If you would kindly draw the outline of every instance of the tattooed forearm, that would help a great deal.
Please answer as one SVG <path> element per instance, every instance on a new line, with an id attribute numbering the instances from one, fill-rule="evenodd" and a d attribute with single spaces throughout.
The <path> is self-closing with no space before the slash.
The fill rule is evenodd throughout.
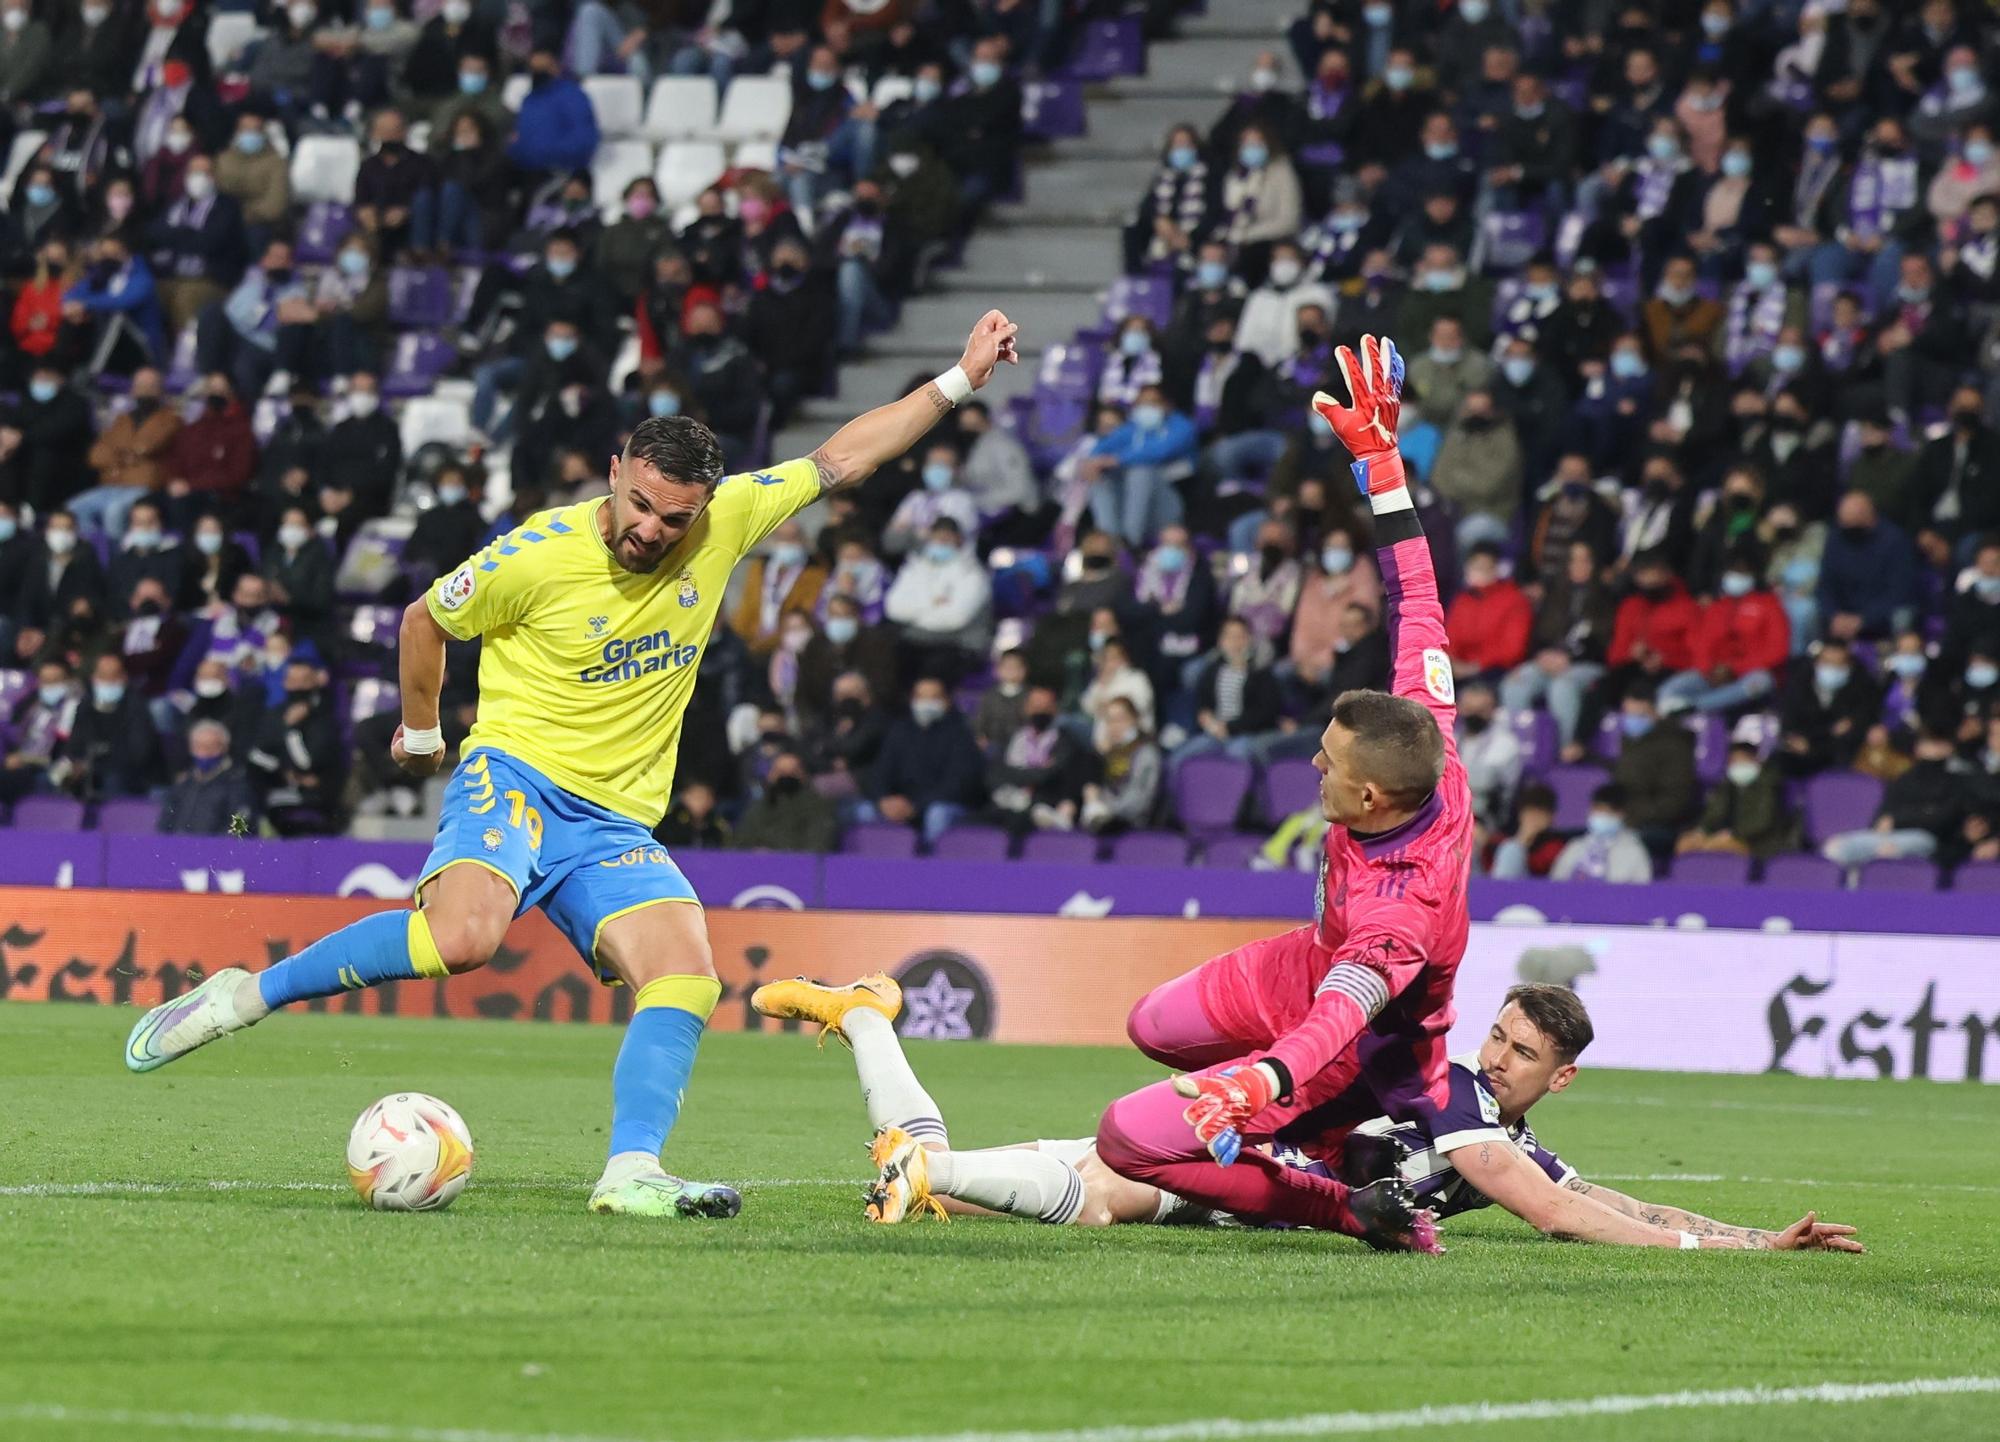
<path id="1" fill-rule="evenodd" d="M 815 465 L 818 475 L 819 487 L 823 494 L 848 484 L 847 478 L 840 467 L 829 456 L 824 446 L 812 452 L 809 458 Z"/>
<path id="2" fill-rule="evenodd" d="M 931 405 L 937 416 L 941 417 L 951 412 L 954 408 L 953 404 L 945 395 L 935 381 L 925 384 L 922 394 Z"/>

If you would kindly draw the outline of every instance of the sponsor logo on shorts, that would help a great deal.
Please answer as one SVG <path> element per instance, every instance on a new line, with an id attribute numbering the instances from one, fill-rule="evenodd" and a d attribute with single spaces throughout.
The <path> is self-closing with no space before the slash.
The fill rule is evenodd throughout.
<path id="1" fill-rule="evenodd" d="M 603 643 L 599 663 L 584 667 L 578 674 L 580 681 L 592 684 L 616 683 L 696 663 L 700 649 L 695 643 L 675 643 L 667 628 L 635 638 L 614 638 Z"/>
<path id="2" fill-rule="evenodd" d="M 665 848 L 655 846 L 634 848 L 614 858 L 598 862 L 599 867 L 610 868 L 651 864 L 666 864 L 671 860 Z"/>
<path id="3" fill-rule="evenodd" d="M 496 827 L 488 827 L 483 831 L 481 839 L 484 848 L 488 853 L 496 852 L 501 848 L 504 838 L 502 831 Z"/>
<path id="4" fill-rule="evenodd" d="M 475 575 L 471 564 L 463 566 L 439 583 L 437 595 L 440 606 L 448 611 L 456 611 L 472 598 L 475 587 Z"/>
<path id="5" fill-rule="evenodd" d="M 1425 687 L 1434 698 L 1445 704 L 1453 704 L 1455 699 L 1455 688 L 1450 660 L 1444 651 L 1436 648 L 1428 648 L 1423 652 L 1424 680 Z"/>

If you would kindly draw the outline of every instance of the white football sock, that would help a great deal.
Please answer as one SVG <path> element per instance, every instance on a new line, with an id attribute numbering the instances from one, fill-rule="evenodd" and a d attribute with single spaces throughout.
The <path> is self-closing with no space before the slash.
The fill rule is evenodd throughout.
<path id="1" fill-rule="evenodd" d="M 877 1131 L 889 1126 L 897 1126 L 928 1147 L 948 1147 L 949 1139 L 939 1106 L 924 1089 L 907 1060 L 891 1021 L 876 1011 L 856 1007 L 842 1020 L 841 1028 L 850 1042 L 871 1127 Z"/>
<path id="2" fill-rule="evenodd" d="M 272 1011 L 263 998 L 257 974 L 253 973 L 239 981 L 231 994 L 231 1001 L 237 1019 L 245 1026 L 252 1025 L 261 1020 Z"/>
<path id="3" fill-rule="evenodd" d="M 932 1151 L 927 1160 L 932 1191 L 989 1209 L 1056 1225 L 1072 1225 L 1084 1209 L 1085 1184 L 1074 1167 L 1059 1158 L 1036 1150 L 1007 1149 L 969 1152 Z"/>

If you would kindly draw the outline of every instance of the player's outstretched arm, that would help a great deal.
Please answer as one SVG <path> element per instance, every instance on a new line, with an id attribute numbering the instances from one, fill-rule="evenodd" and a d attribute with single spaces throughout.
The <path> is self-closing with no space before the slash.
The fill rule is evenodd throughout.
<path id="1" fill-rule="evenodd" d="M 997 309 L 988 311 L 975 325 L 958 364 L 918 390 L 894 402 L 873 409 L 845 425 L 811 455 L 818 468 L 822 492 L 857 485 L 881 465 L 907 451 L 946 414 L 989 381 L 999 363 L 1019 364 L 1015 346 L 1018 327 Z"/>
<path id="2" fill-rule="evenodd" d="M 1392 340 L 1364 335 L 1358 352 L 1342 346 L 1335 356 L 1352 401 L 1345 406 L 1323 391 L 1315 394 L 1312 405 L 1354 457 L 1353 476 L 1374 517 L 1376 554 L 1383 580 L 1386 609 L 1385 624 L 1392 650 L 1392 692 L 1423 703 L 1436 714 L 1448 748 L 1453 744 L 1454 703 L 1445 620 L 1430 553 L 1405 476 L 1397 442 L 1404 363 Z"/>
<path id="3" fill-rule="evenodd" d="M 1556 1185 L 1537 1164 L 1512 1144 L 1482 1140 L 1446 1153 L 1454 1169 L 1479 1191 L 1544 1234 L 1559 1239 L 1612 1245 L 1694 1249 L 1742 1249 L 1751 1245 L 1738 1237 L 1721 1235 L 1699 1236 L 1684 1230 L 1660 1226 L 1615 1209 L 1586 1194 Z"/>
<path id="4" fill-rule="evenodd" d="M 1777 1250 L 1817 1249 L 1860 1253 L 1867 1249 L 1854 1238 L 1856 1228 L 1840 1224 L 1820 1222 L 1813 1211 L 1780 1232 L 1726 1224 L 1683 1209 L 1644 1202 L 1578 1176 L 1565 1184 L 1566 1189 L 1591 1198 L 1614 1210 L 1654 1226 L 1704 1237 L 1733 1237 L 1753 1248 Z"/>

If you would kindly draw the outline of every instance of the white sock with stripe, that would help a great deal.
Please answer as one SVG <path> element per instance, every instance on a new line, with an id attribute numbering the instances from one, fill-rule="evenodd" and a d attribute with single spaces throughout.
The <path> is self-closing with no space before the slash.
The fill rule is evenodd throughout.
<path id="1" fill-rule="evenodd" d="M 1007 1149 L 969 1152 L 933 1151 L 927 1159 L 932 1191 L 991 1210 L 1057 1225 L 1073 1225 L 1082 1211 L 1085 1199 L 1084 1183 L 1075 1168 L 1061 1158 L 1037 1150 Z"/>
<path id="2" fill-rule="evenodd" d="M 899 1127 L 927 1146 L 948 1147 L 949 1137 L 938 1105 L 919 1082 L 907 1060 L 892 1022 L 878 1012 L 857 1006 L 842 1020 L 841 1028 L 850 1043 L 871 1128 L 877 1131 L 889 1126 Z"/>

